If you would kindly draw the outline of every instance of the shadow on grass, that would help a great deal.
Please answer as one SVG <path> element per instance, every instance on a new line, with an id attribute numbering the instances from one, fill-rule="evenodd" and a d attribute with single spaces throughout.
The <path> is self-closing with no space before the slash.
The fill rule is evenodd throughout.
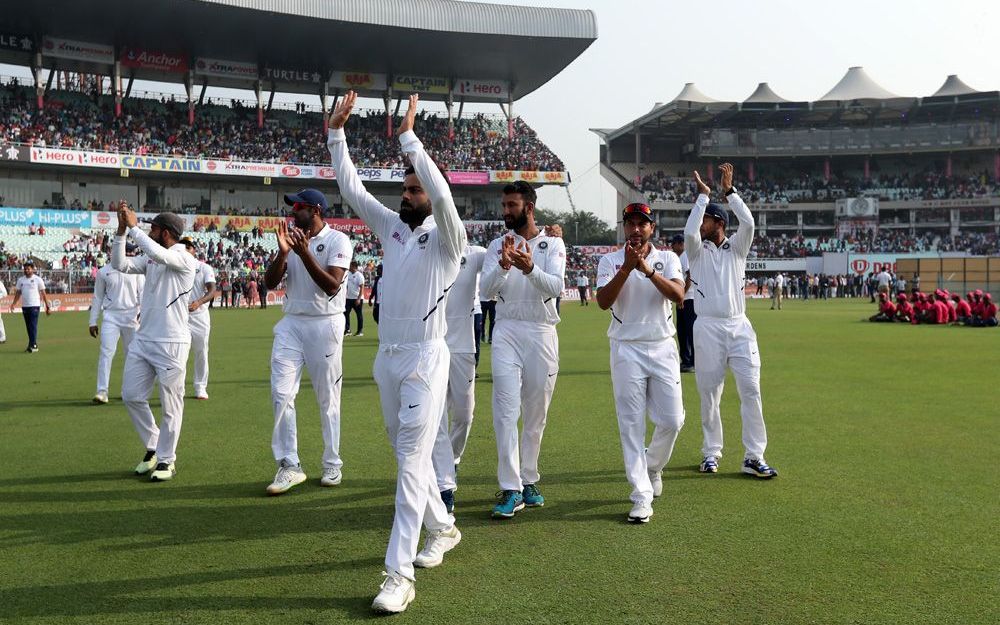
<path id="1" fill-rule="evenodd" d="M 155 622 L 157 615 L 200 610 L 215 612 L 229 610 L 245 610 L 286 612 L 290 610 L 332 610 L 345 617 L 356 619 L 371 616 L 370 604 L 377 588 L 373 582 L 371 595 L 343 597 L 296 597 L 285 594 L 275 597 L 257 595 L 237 596 L 218 595 L 206 596 L 192 596 L 186 591 L 174 596 L 147 596 L 151 589 L 159 592 L 223 582 L 250 580 L 264 580 L 296 575 L 350 571 L 362 568 L 378 571 L 382 564 L 382 558 L 373 557 L 357 560 L 321 563 L 307 566 L 295 565 L 187 573 L 132 579 L 9 588 L 0 592 L 0 604 L 4 605 L 5 615 L 14 618 L 96 616 L 118 614 L 135 614 L 134 622 Z"/>

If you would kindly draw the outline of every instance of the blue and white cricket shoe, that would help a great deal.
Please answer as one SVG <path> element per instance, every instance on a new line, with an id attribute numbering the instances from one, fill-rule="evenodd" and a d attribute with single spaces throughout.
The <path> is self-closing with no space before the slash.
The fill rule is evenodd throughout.
<path id="1" fill-rule="evenodd" d="M 762 459 L 748 458 L 743 461 L 742 472 L 763 479 L 770 479 L 778 475 L 777 470 L 769 466 Z"/>
<path id="2" fill-rule="evenodd" d="M 718 472 L 718 460 L 713 456 L 706 456 L 703 460 L 699 467 L 699 471 L 703 473 L 713 473 L 713 474 Z"/>
<path id="3" fill-rule="evenodd" d="M 506 519 L 513 518 L 518 511 L 523 510 L 525 506 L 524 499 L 521 492 L 514 490 L 505 490 L 497 493 L 498 503 L 493 509 L 492 517 Z"/>

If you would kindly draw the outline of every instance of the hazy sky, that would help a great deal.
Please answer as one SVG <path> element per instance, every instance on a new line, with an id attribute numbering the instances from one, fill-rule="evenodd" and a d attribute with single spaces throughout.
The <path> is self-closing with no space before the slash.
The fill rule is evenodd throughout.
<path id="1" fill-rule="evenodd" d="M 1000 3 L 996 0 L 959 0 L 931 3 L 918 0 L 841 0 L 823 3 L 805 0 L 720 0 L 697 3 L 647 0 L 533 1 L 507 0 L 493 3 L 539 5 L 594 10 L 598 25 L 598 40 L 564 71 L 534 93 L 516 103 L 514 107 L 567 164 L 574 181 L 569 187 L 578 209 L 591 210 L 609 222 L 615 221 L 614 191 L 601 179 L 597 165 L 599 140 L 588 128 L 621 126 L 650 110 L 655 102 L 670 102 L 687 82 L 695 82 L 704 93 L 718 100 L 744 100 L 761 81 L 767 81 L 780 96 L 801 102 L 819 98 L 841 78 L 849 66 L 860 65 L 882 86 L 902 96 L 924 96 L 933 93 L 952 72 L 976 89 L 1000 89 Z M 549 188 L 540 195 L 540 205 L 558 210 L 570 210 L 564 188 Z M 136 85 L 140 88 L 180 91 L 180 86 Z M 26 71 L 0 65 L 0 72 L 26 75 Z M 252 98 L 251 92 L 239 92 L 237 97 Z"/>

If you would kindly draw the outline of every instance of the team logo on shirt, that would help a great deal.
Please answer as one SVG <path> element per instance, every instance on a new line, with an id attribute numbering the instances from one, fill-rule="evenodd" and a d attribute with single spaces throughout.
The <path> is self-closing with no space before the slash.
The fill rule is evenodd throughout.
<path id="1" fill-rule="evenodd" d="M 729 242 L 727 242 L 723 244 L 722 249 L 727 250 L 731 247 Z"/>
<path id="2" fill-rule="evenodd" d="M 322 244 L 322 243 L 318 245 L 316 249 L 317 253 L 322 253 L 325 248 L 325 244 Z"/>
<path id="3" fill-rule="evenodd" d="M 543 241 L 539 243 L 538 248 L 542 250 L 543 250 L 547 249 L 548 245 L 549 244 L 545 241 Z"/>
<path id="4" fill-rule="evenodd" d="M 662 271 L 665 265 L 661 262 L 656 262 L 654 265 L 654 269 L 658 271 Z"/>
<path id="5" fill-rule="evenodd" d="M 467 261 L 467 258 L 463 256 L 461 259 L 460 263 L 462 266 L 466 265 Z"/>
<path id="6" fill-rule="evenodd" d="M 418 238 L 417 242 L 422 245 L 426 243 L 429 237 L 429 233 L 424 233 Z"/>

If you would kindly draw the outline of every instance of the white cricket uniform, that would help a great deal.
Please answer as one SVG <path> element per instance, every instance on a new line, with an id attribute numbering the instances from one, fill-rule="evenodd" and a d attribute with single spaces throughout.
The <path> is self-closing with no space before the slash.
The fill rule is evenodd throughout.
<path id="1" fill-rule="evenodd" d="M 107 396 L 112 363 L 119 339 L 121 338 L 124 355 L 127 361 L 131 342 L 138 327 L 141 298 L 146 276 L 138 274 L 121 273 L 109 264 L 103 267 L 97 272 L 89 316 L 89 326 L 97 326 L 99 315 L 103 316 L 99 333 L 100 347 L 97 371 L 97 394 Z"/>
<path id="2" fill-rule="evenodd" d="M 131 419 L 146 449 L 155 450 L 158 462 L 174 463 L 183 419 L 186 366 L 191 340 L 188 317 L 188 305 L 198 261 L 187 252 L 184 245 L 179 243 L 166 250 L 137 227 L 131 227 L 128 233 L 146 256 L 131 258 L 125 256 L 125 236 L 116 236 L 112 250 L 112 266 L 125 274 L 145 274 L 145 283 L 141 298 L 139 327 L 130 346 L 124 369 L 122 395 Z M 159 384 L 159 396 L 163 410 L 162 427 L 158 427 L 149 405 L 148 399 L 157 380 Z"/>
<path id="3" fill-rule="evenodd" d="M 350 158 L 343 129 L 329 129 L 328 145 L 342 196 L 380 239 L 383 251 L 383 276 L 379 285 L 380 305 L 379 348 L 374 367 L 387 433 L 396 455 L 398 468 L 394 521 L 385 560 L 386 571 L 414 579 L 413 561 L 417 552 L 421 523 L 430 530 L 444 530 L 454 525 L 454 517 L 446 511 L 437 488 L 432 459 L 434 442 L 445 405 L 450 357 L 445 339 L 447 326 L 445 311 L 447 293 L 459 274 L 460 260 L 468 240 L 446 180 L 412 131 L 403 133 L 399 140 L 432 204 L 432 214 L 413 230 L 365 189 Z"/>
<path id="4" fill-rule="evenodd" d="M 6 340 L 5 328 L 2 319 L 2 314 L 0 314 L 0 343 L 5 342 Z M 0 282 L 0 298 L 8 296 L 8 292 L 5 286 L 1 280 Z M 1 310 L 4 307 L 0 307 Z"/>
<path id="5" fill-rule="evenodd" d="M 211 329 L 211 321 L 208 304 L 207 302 L 193 312 L 189 312 L 189 325 L 191 333 L 191 349 L 193 353 L 194 363 L 193 384 L 195 395 L 207 394 L 207 389 L 209 374 L 208 354 Z M 215 273 L 212 267 L 206 263 L 199 261 L 195 276 L 193 288 L 189 298 L 191 302 L 201 299 L 208 293 L 208 285 L 217 283 Z"/>
<path id="6" fill-rule="evenodd" d="M 498 480 L 501 490 L 522 491 L 525 484 L 534 484 L 539 481 L 538 459 L 549 406 L 555 386 L 559 367 L 556 298 L 560 296 L 564 287 L 566 256 L 565 244 L 561 238 L 551 237 L 541 232 L 527 243 L 531 251 L 534 266 L 529 275 L 514 267 L 505 271 L 499 264 L 504 235 L 491 242 L 485 259 L 481 286 L 485 299 L 496 297 L 496 327 L 492 339 L 493 413 L 498 452 Z M 523 430 L 518 443 L 518 416 L 523 417 Z M 511 231 L 518 247 L 526 241 Z"/>
<path id="7" fill-rule="evenodd" d="M 346 286 L 346 299 L 351 300 L 356 300 L 360 298 L 365 281 L 363 273 L 360 271 L 348 272 Z"/>
<path id="8" fill-rule="evenodd" d="M 460 262 L 459 273 L 448 295 L 446 312 L 447 326 L 446 340 L 450 354 L 450 364 L 446 405 L 442 411 L 440 425 L 434 447 L 433 459 L 438 488 L 442 491 L 455 489 L 457 485 L 456 467 L 464 451 L 470 432 L 475 404 L 475 315 L 479 305 L 478 283 L 487 249 L 480 246 L 466 246 Z M 450 428 L 448 416 L 449 410 L 451 414 Z"/>
<path id="9" fill-rule="evenodd" d="M 704 441 L 702 450 L 703 456 L 722 457 L 723 439 L 720 406 L 727 366 L 733 371 L 740 399 L 743 443 L 746 457 L 760 459 L 763 463 L 767 439 L 762 410 L 759 378 L 761 361 L 755 332 L 745 313 L 744 276 L 746 261 L 754 235 L 754 222 L 752 213 L 737 193 L 729 195 L 729 205 L 739 220 L 738 231 L 719 245 L 701 239 L 700 228 L 709 199 L 704 193 L 698 196 L 685 227 L 685 240 L 698 316 L 694 326 L 694 340 L 696 363 L 696 381 L 699 390 Z"/>
<path id="10" fill-rule="evenodd" d="M 673 305 L 642 272 L 633 269 L 610 309 L 611 319 L 607 334 L 610 340 L 610 362 L 612 382 L 627 479 L 633 488 L 630 498 L 633 503 L 650 505 L 654 498 L 648 471 L 660 472 L 668 463 L 685 417 L 682 396 L 679 353 L 674 338 Z M 684 281 L 680 260 L 674 252 L 653 247 L 646 259 L 648 265 L 666 279 Z M 597 289 L 604 287 L 614 278 L 624 264 L 625 250 L 621 249 L 601 257 L 598 268 Z M 645 443 L 647 413 L 655 428 L 648 448 Z"/>
<path id="11" fill-rule="evenodd" d="M 271 391 L 275 421 L 272 438 L 272 450 L 279 467 L 283 459 L 289 465 L 299 465 L 295 400 L 299 389 L 303 365 L 308 370 L 319 406 L 324 449 L 322 461 L 323 468 L 341 468 L 343 463 L 339 453 L 345 294 L 343 286 L 332 296 L 328 296 L 314 281 L 299 256 L 292 251 L 287 257 L 286 292 L 283 318 L 275 325 L 271 361 Z M 309 250 L 321 267 L 349 267 L 354 247 L 346 235 L 325 225 L 309 242 Z"/>

